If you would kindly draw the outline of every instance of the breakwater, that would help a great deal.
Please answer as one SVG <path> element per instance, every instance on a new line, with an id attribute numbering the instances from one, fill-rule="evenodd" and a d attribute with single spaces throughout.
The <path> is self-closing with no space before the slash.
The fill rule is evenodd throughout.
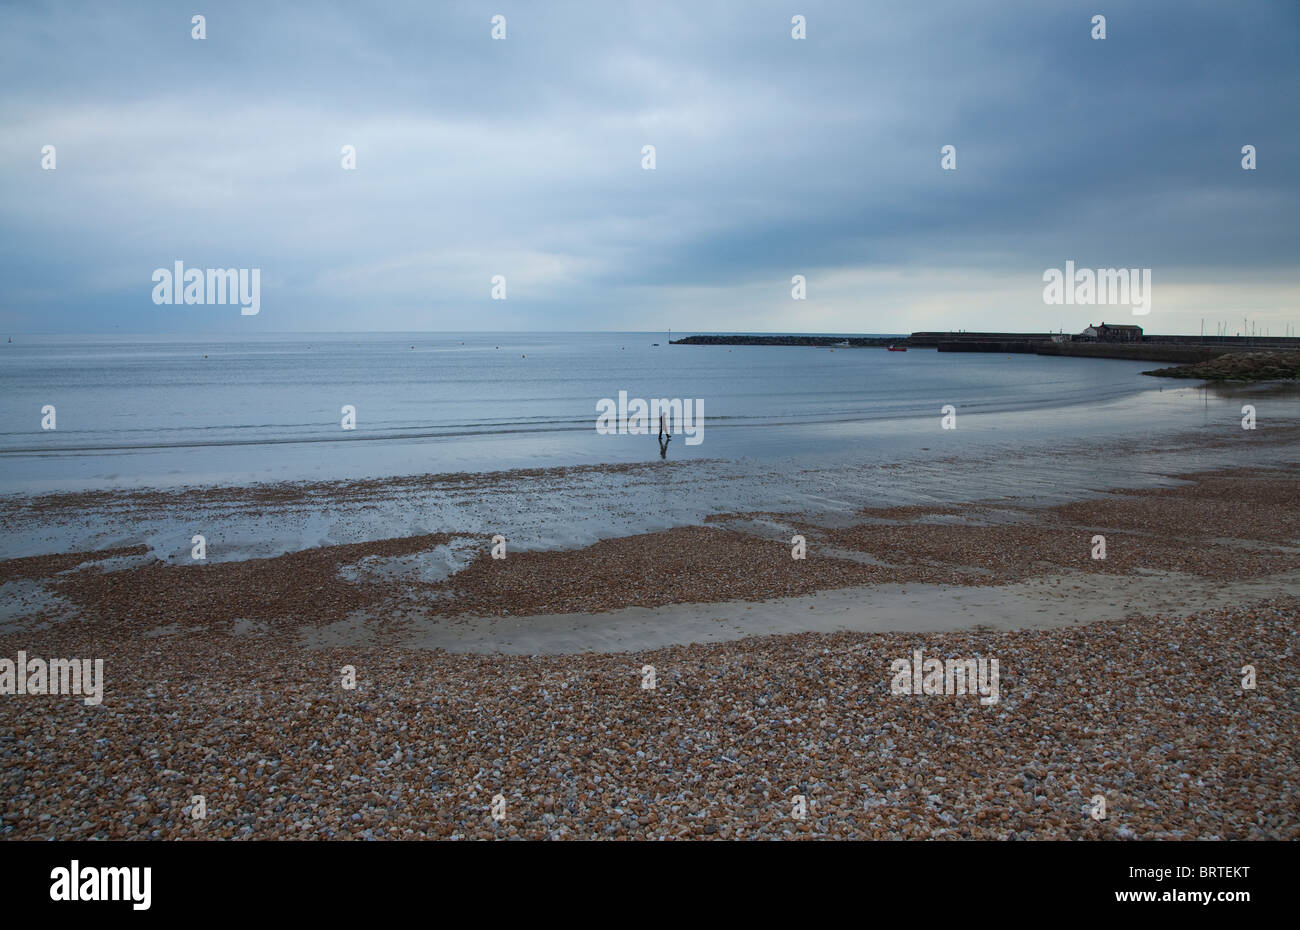
<path id="1" fill-rule="evenodd" d="M 874 348 L 892 345 L 911 348 L 933 348 L 941 352 L 980 352 L 1002 354 L 1024 354 L 1140 360 L 1183 364 L 1207 361 L 1228 353 L 1265 350 L 1300 350 L 1300 337 L 1211 337 L 1168 335 L 1145 335 L 1136 341 L 1108 342 L 1075 338 L 1065 340 L 1060 334 L 1042 333 L 958 332 L 919 332 L 906 336 L 800 335 L 735 335 L 721 334 L 695 335 L 672 341 L 674 345 L 783 346 Z"/>

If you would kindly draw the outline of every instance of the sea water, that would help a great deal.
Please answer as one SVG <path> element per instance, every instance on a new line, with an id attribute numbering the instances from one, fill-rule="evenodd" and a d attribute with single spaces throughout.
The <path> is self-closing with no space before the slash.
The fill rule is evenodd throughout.
<path id="1" fill-rule="evenodd" d="M 473 546 L 502 533 L 512 550 L 584 545 L 600 539 L 699 523 L 709 515 L 742 512 L 821 513 L 831 520 L 853 520 L 857 508 L 993 500 L 1046 503 L 1087 497 L 1109 489 L 1169 485 L 1181 471 L 1286 461 L 1292 448 L 1268 438 L 1300 421 L 1300 392 L 1283 388 L 1202 389 L 1198 384 L 1143 376 L 1153 362 L 908 350 L 669 345 L 665 334 L 549 334 L 268 335 L 253 339 L 22 337 L 0 349 L 0 494 L 7 497 L 0 558 L 146 543 L 150 558 L 187 559 L 194 534 L 205 535 L 209 561 L 273 555 L 309 547 L 446 531 Z M 691 398 L 702 402 L 705 423 L 698 446 L 674 437 L 662 455 L 658 435 L 597 431 L 599 404 L 624 392 L 636 398 Z M 25 510 L 30 495 L 93 489 L 159 489 L 162 493 L 101 506 L 92 499 Z M 196 494 L 189 489 L 322 481 L 344 483 L 290 491 L 269 503 L 248 492 Z M 1243 430 L 1241 407 L 1256 407 L 1256 430 Z M 44 407 L 55 409 L 55 430 L 41 429 Z M 345 407 L 354 410 L 354 429 L 343 429 Z"/>
<path id="2" fill-rule="evenodd" d="M 699 399 L 705 414 L 705 442 L 668 444 L 671 459 L 857 454 L 902 455 L 924 447 L 957 449 L 970 440 L 1014 437 L 1027 443 L 1059 435 L 1112 434 L 1169 427 L 1168 411 L 1119 403 L 1172 385 L 1140 374 L 1153 363 L 1035 356 L 810 347 L 670 345 L 665 333 L 432 334 L 290 335 L 232 339 L 24 336 L 0 349 L 0 492 L 336 479 L 647 460 L 659 454 L 655 436 L 600 434 L 596 430 L 598 403 L 625 391 L 632 397 Z M 943 406 L 955 408 L 957 429 L 939 433 Z M 54 430 L 41 429 L 46 406 L 55 407 Z M 353 428 L 344 429 L 345 406 L 354 409 Z"/>

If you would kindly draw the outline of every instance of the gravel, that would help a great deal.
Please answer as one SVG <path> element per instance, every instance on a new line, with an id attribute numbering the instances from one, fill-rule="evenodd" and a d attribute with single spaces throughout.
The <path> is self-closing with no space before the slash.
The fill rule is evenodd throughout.
<path id="1" fill-rule="evenodd" d="M 649 838 L 975 838 L 1300 839 L 1300 773 L 1297 768 L 1299 598 L 1279 591 L 1227 609 L 1126 618 L 1069 628 L 931 633 L 805 633 L 628 653 L 520 656 L 452 654 L 398 647 L 402 611 L 411 607 L 454 615 L 523 615 L 681 602 L 771 598 L 884 580 L 995 584 L 1044 572 L 1181 571 L 1209 578 L 1262 578 L 1296 571 L 1300 469 L 1194 475 L 1177 487 L 1045 509 L 1004 501 L 968 508 L 911 508 L 865 513 L 851 526 L 820 526 L 803 516 L 769 515 L 766 537 L 735 528 L 755 515 L 603 542 L 583 549 L 517 552 L 493 561 L 486 538 L 478 558 L 442 582 L 347 570 L 377 558 L 388 573 L 460 537 L 445 533 L 314 549 L 271 558 L 199 565 L 141 561 L 135 547 L 0 562 L 0 583 L 19 583 L 31 603 L 58 602 L 0 630 L 0 656 L 104 658 L 104 703 L 88 707 L 76 696 L 0 695 L 0 838 Z M 973 695 L 894 695 L 890 665 L 918 649 L 930 657 L 998 659 L 1001 700 L 986 707 Z M 364 648 L 306 648 L 299 633 L 361 613 L 389 618 Z M 809 558 L 791 560 L 787 527 L 808 534 Z M 1090 558 L 1090 538 L 1107 535 L 1107 560 Z M 344 665 L 356 668 L 356 689 L 342 687 Z M 1090 816 L 1097 794 L 1106 798 L 1106 819 Z M 1259 676 L 1253 691 L 1241 686 L 1246 664 Z M 642 688 L 644 665 L 654 665 L 656 688 Z M 797 794 L 807 799 L 807 817 L 791 816 Z M 496 795 L 505 799 L 505 819 L 490 816 Z M 195 795 L 202 795 L 207 817 L 193 819 Z"/>
<path id="2" fill-rule="evenodd" d="M 103 706 L 89 707 L 73 697 L 5 697 L 0 749 L 4 801 L 0 835 L 10 838 L 803 838 L 1141 838 L 1300 839 L 1296 736 L 1300 602 L 1286 598 L 1202 615 L 1138 618 L 1059 630 L 926 634 L 802 634 L 627 654 L 527 657 L 457 655 L 381 648 L 304 651 L 285 641 L 199 636 L 171 646 L 65 640 L 51 654 L 106 654 L 108 686 Z M 1000 701 L 985 707 L 973 696 L 891 695 L 890 663 L 917 649 L 932 657 L 996 657 L 1000 667 Z M 1240 670 L 1247 663 L 1257 668 L 1257 689 L 1243 691 Z M 193 796 L 203 794 L 207 818 L 195 821 L 187 812 Z M 494 821 L 489 810 L 497 793 L 506 799 L 505 820 Z M 1105 795 L 1107 819 L 1091 818 L 1091 798 Z M 343 665 L 356 667 L 356 690 L 340 685 Z M 791 818 L 795 794 L 809 802 L 805 820 Z M 655 666 L 656 688 L 643 689 L 642 666 Z"/>

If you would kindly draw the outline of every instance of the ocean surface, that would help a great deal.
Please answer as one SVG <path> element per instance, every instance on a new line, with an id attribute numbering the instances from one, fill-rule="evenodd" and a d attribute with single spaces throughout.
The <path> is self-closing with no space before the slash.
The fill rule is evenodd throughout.
<path id="1" fill-rule="evenodd" d="M 668 447 L 668 460 L 753 460 L 821 464 L 875 462 L 1050 447 L 1067 440 L 1140 436 L 1187 428 L 1228 429 L 1240 419 L 1239 403 L 1181 383 L 1141 375 L 1153 362 L 848 348 L 671 346 L 665 333 L 431 334 L 280 334 L 251 338 L 22 336 L 0 347 L 0 494 L 93 488 L 160 487 L 393 476 L 656 460 L 660 453 L 655 435 L 600 435 L 596 430 L 597 403 L 604 398 L 682 398 L 703 404 L 702 442 L 692 446 L 679 434 Z M 956 410 L 956 429 L 941 430 L 941 410 L 950 403 Z M 1278 401 L 1280 415 L 1300 416 L 1295 395 Z M 342 429 L 343 406 L 355 407 L 355 430 Z M 41 429 L 45 405 L 55 407 L 55 430 Z"/>

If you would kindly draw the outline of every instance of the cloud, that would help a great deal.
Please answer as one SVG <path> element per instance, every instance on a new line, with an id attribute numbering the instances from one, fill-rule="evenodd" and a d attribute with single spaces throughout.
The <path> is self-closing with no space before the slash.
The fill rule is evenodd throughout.
<path id="1" fill-rule="evenodd" d="M 162 2 L 112 10 L 91 3 L 0 8 L 0 174 L 0 323 L 12 330 L 98 331 L 682 328 L 901 332 L 938 326 L 1039 329 L 1082 326 L 1087 309 L 1043 307 L 1041 271 L 1063 265 L 1153 267 L 1160 329 L 1189 332 L 1223 300 L 1277 322 L 1296 319 L 1294 293 L 1279 284 L 1296 268 L 1300 107 L 1293 92 L 1300 11 L 1281 0 L 1229 10 L 1216 3 L 1121 3 L 1108 6 L 1108 39 L 1090 40 L 1091 9 L 1076 3 L 803 4 L 808 40 L 791 40 L 788 8 L 777 4 L 546 4 L 507 9 L 508 40 L 493 41 L 482 4 L 321 4 L 302 11 L 250 3 L 211 9 L 204 42 L 190 39 L 189 14 Z M 149 301 L 151 271 L 179 259 L 193 266 L 262 268 L 263 313 L 243 320 L 214 309 L 162 312 Z M 795 272 L 809 275 L 810 300 L 791 306 L 788 281 Z M 488 302 L 490 275 L 507 275 L 509 300 Z M 1259 170 L 1241 171 L 1240 146 L 1257 145 Z M 940 170 L 939 148 L 956 145 L 958 170 Z M 40 148 L 57 145 L 58 169 L 40 170 Z M 357 171 L 341 170 L 342 145 L 357 146 Z M 656 146 L 657 170 L 641 170 L 644 144 Z"/>

